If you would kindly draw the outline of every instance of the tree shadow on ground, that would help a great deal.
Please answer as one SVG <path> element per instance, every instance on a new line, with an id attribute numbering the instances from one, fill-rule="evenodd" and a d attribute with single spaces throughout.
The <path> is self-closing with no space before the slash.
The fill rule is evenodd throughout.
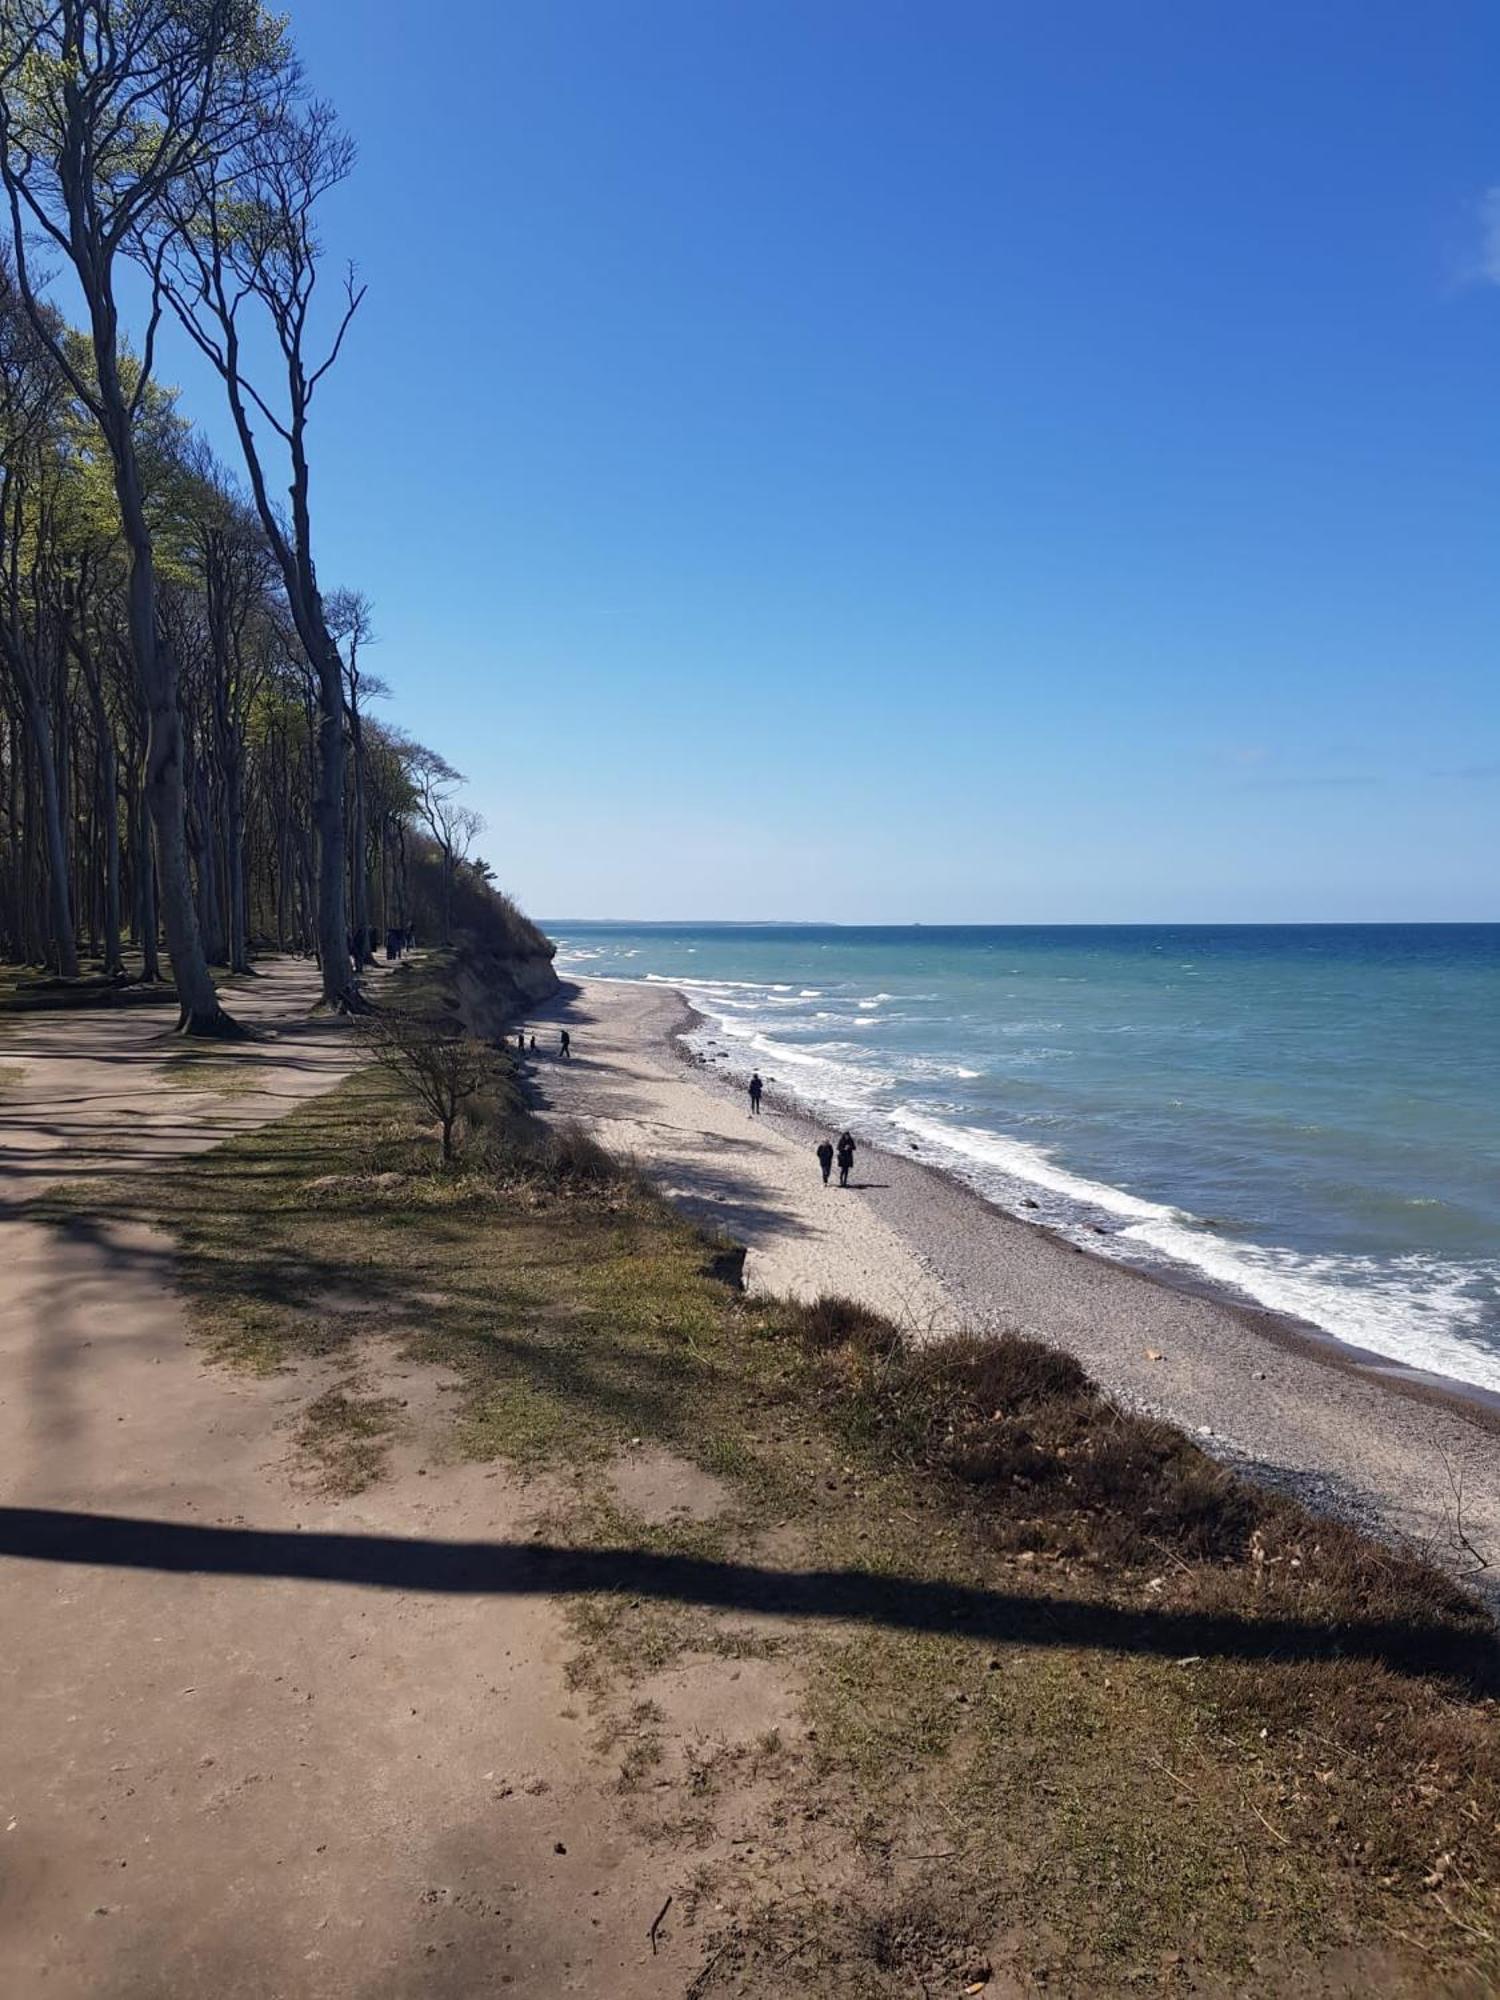
<path id="1" fill-rule="evenodd" d="M 1078 1648 L 1191 1660 L 1213 1658 L 1258 1662 L 1364 1660 L 1403 1674 L 1454 1678 L 1478 1695 L 1500 1691 L 1500 1657 L 1493 1639 L 1412 1621 L 1354 1621 L 1335 1627 L 1292 1619 L 1122 1609 L 1071 1597 L 994 1590 L 923 1578 L 840 1568 L 801 1572 L 630 1547 L 574 1548 L 534 1542 L 448 1542 L 428 1538 L 232 1528 L 55 1509 L 0 1507 L 0 1555 L 31 1561 L 181 1574 L 273 1578 L 442 1595 L 619 1595 L 689 1604 L 716 1610 L 966 1637 L 1001 1646 Z"/>

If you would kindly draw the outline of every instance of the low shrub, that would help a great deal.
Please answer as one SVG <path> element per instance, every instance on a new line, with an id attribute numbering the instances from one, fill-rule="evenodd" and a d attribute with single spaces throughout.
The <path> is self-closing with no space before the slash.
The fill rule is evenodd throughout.
<path id="1" fill-rule="evenodd" d="M 1489 1646 L 1492 1622 L 1474 1598 L 1439 1568 L 1254 1484 L 1210 1457 L 1173 1426 L 1122 1409 L 1105 1397 L 1074 1357 L 1041 1342 L 1012 1335 L 965 1335 L 914 1345 L 891 1324 L 846 1298 L 831 1298 L 798 1309 L 792 1326 L 808 1358 L 825 1413 L 849 1440 L 950 1487 L 956 1504 L 973 1515 L 992 1547 L 1071 1558 L 1116 1576 L 1148 1570 L 1192 1571 L 1196 1608 L 1209 1613 L 1247 1609 L 1320 1623 L 1463 1635 Z"/>

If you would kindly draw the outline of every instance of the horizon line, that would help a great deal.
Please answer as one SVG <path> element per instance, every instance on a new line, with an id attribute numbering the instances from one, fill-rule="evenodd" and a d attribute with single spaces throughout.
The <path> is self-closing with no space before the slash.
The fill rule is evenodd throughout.
<path id="1" fill-rule="evenodd" d="M 572 915 L 564 917 L 537 916 L 531 920 L 541 926 L 607 925 L 630 929 L 668 928 L 899 929 L 963 930 L 968 929 L 1100 929 L 1435 928 L 1500 928 L 1500 917 L 1443 918 L 1189 919 L 1052 920 L 992 919 L 951 920 L 794 918 L 610 917 Z"/>

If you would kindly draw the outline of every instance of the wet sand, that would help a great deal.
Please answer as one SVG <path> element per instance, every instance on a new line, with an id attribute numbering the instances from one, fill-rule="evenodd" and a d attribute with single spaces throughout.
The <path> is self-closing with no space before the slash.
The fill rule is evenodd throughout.
<path id="1" fill-rule="evenodd" d="M 1462 1572 L 1477 1568 L 1458 1531 L 1490 1565 L 1468 1580 L 1500 1597 L 1500 1413 L 1493 1401 L 1400 1369 L 1263 1312 L 1199 1293 L 1085 1252 L 1040 1226 L 1005 1213 L 919 1159 L 861 1146 L 850 1192 L 823 1188 L 812 1149 L 823 1130 L 769 1087 L 762 1117 L 750 1119 L 744 1094 L 685 1048 L 679 1036 L 696 1018 L 681 995 L 657 985 L 595 980 L 572 983 L 536 1019 L 542 1049 L 555 1047 L 557 1025 L 570 1026 L 577 1054 L 570 1065 L 539 1054 L 534 1071 L 542 1109 L 583 1123 L 613 1149 L 629 1154 L 683 1206 L 747 1244 L 746 1282 L 754 1288 L 805 1295 L 834 1290 L 864 1298 L 925 1335 L 962 1327 L 1023 1332 L 1069 1349 L 1120 1401 L 1167 1416 L 1212 1450 L 1307 1499 L 1418 1546 Z"/>

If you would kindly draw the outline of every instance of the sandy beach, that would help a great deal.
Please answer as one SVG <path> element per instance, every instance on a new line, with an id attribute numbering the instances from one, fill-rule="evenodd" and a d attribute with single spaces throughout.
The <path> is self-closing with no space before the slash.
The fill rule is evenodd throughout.
<path id="1" fill-rule="evenodd" d="M 1500 1418 L 1491 1406 L 1255 1311 L 1173 1286 L 1080 1250 L 1033 1224 L 1006 1214 L 920 1161 L 862 1146 L 849 1192 L 823 1188 L 812 1149 L 821 1133 L 794 1105 L 768 1090 L 762 1117 L 751 1119 L 743 1094 L 688 1054 L 676 1037 L 695 1019 L 683 996 L 657 985 L 580 980 L 537 1016 L 536 1092 L 544 1111 L 582 1123 L 612 1149 L 631 1156 L 683 1207 L 747 1245 L 746 1285 L 803 1296 L 830 1290 L 861 1297 L 923 1334 L 964 1326 L 1023 1332 L 1067 1347 L 1114 1396 L 1178 1422 L 1212 1451 L 1292 1489 L 1305 1499 L 1422 1546 L 1491 1593 L 1500 1588 Z M 560 1024 L 570 1027 L 576 1054 L 566 1065 L 551 1056 Z"/>

